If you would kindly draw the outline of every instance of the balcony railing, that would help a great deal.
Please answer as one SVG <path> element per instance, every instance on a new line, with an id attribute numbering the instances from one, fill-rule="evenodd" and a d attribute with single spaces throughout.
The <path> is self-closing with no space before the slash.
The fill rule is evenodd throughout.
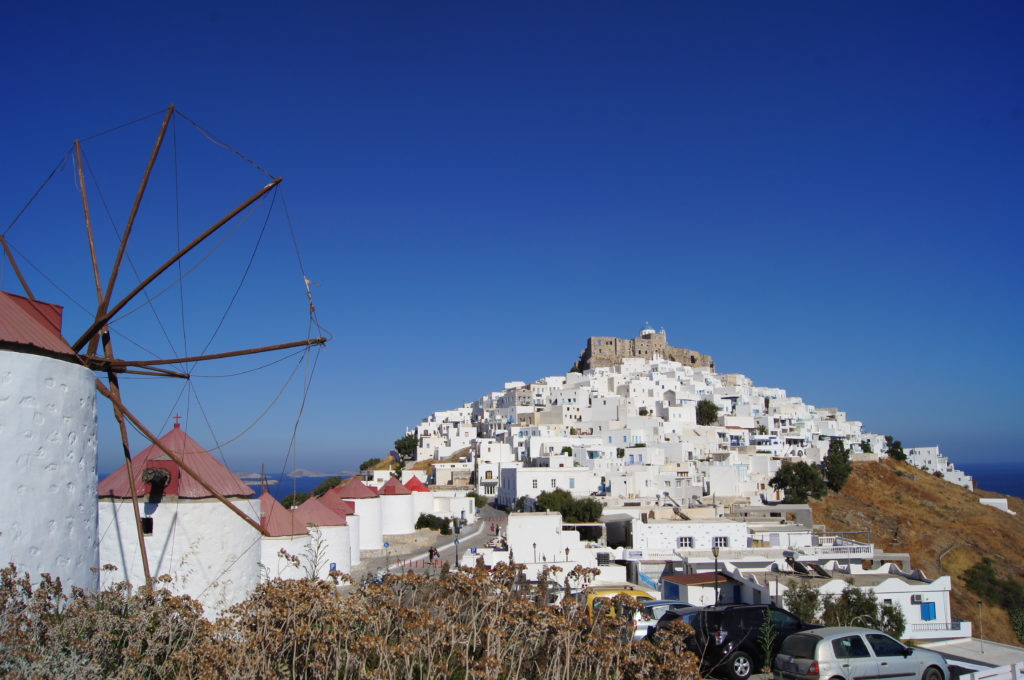
<path id="1" fill-rule="evenodd" d="M 961 621 L 955 620 L 949 623 L 940 622 L 934 623 L 911 624 L 911 630 L 915 632 L 938 631 L 957 631 L 961 630 Z"/>
<path id="2" fill-rule="evenodd" d="M 796 547 L 797 552 L 807 555 L 821 556 L 834 555 L 862 555 L 869 556 L 874 554 L 873 544 L 863 543 L 840 536 L 820 536 L 818 540 L 818 545 Z"/>

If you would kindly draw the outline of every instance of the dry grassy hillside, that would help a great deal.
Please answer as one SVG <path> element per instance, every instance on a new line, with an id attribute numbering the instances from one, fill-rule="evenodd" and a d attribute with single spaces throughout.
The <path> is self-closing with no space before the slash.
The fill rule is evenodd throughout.
<path id="1" fill-rule="evenodd" d="M 1009 506 L 1016 516 L 979 504 L 979 497 L 1003 497 L 986 491 L 971 492 L 904 463 L 884 459 L 877 463 L 858 463 L 842 492 L 811 503 L 816 524 L 822 524 L 830 531 L 870 531 L 870 541 L 885 552 L 910 553 L 913 567 L 922 569 L 929 578 L 949 573 L 953 578 L 952 602 L 954 617 L 974 622 L 974 636 L 1011 644 L 1019 644 L 1010 626 L 1008 615 L 998 607 L 979 606 L 977 598 L 965 588 L 961 574 L 984 556 L 991 556 L 1000 575 L 1024 581 L 1024 500 L 1009 496 Z"/>

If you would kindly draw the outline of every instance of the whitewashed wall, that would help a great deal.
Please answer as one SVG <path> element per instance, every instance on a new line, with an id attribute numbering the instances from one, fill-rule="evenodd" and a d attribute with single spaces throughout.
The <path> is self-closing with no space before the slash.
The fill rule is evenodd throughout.
<path id="1" fill-rule="evenodd" d="M 265 578 L 298 579 L 303 578 L 306 574 L 301 564 L 297 565 L 280 553 L 283 549 L 287 554 L 301 559 L 305 553 L 311 539 L 307 533 L 299 536 L 269 537 L 260 537 L 260 562 L 262 566 L 262 574 Z"/>
<path id="2" fill-rule="evenodd" d="M 413 492 L 412 495 L 414 510 L 414 521 L 422 514 L 434 514 L 434 493 L 429 491 L 421 492 Z"/>
<path id="3" fill-rule="evenodd" d="M 709 551 L 713 546 L 713 537 L 722 536 L 728 540 L 728 549 L 745 549 L 747 545 L 747 529 L 744 523 L 725 520 L 718 520 L 710 522 L 658 520 L 648 523 L 637 519 L 632 521 L 633 548 L 657 553 L 688 549 L 678 547 L 678 538 L 683 537 L 693 537 L 693 551 Z"/>
<path id="4" fill-rule="evenodd" d="M 35 581 L 42 572 L 60 578 L 66 587 L 95 588 L 99 580 L 94 570 L 99 564 L 96 497 L 97 491 L 96 460 L 97 435 L 95 391 L 95 379 L 91 371 L 65 361 L 16 352 L 0 351 L 0 524 L 0 558 L 4 564 L 12 561 L 20 571 L 28 571 Z"/>
<path id="5" fill-rule="evenodd" d="M 354 503 L 356 512 L 361 518 L 359 545 L 361 550 L 379 550 L 383 548 L 383 538 L 381 508 L 381 501 L 379 497 L 365 498 L 347 499 Z"/>
<path id="6" fill-rule="evenodd" d="M 380 496 L 381 505 L 382 531 L 384 535 L 397 535 L 410 534 L 416 532 L 414 527 L 416 519 L 413 497 L 412 493 L 402 495 L 384 495 Z"/>
<path id="7" fill-rule="evenodd" d="M 332 526 L 310 527 L 311 551 L 316 541 L 316 535 L 319 531 L 322 549 L 319 567 L 316 576 L 321 579 L 327 579 L 330 572 L 331 565 L 335 564 L 335 569 L 343 573 L 349 573 L 351 569 L 351 555 L 350 528 L 346 526 Z"/>
<path id="8" fill-rule="evenodd" d="M 261 556 L 260 533 L 214 499 L 184 500 L 167 500 L 154 504 L 139 502 L 142 517 L 153 517 L 153 534 L 145 538 L 151 573 L 155 576 L 169 574 L 173 580 L 168 587 L 174 592 L 187 595 L 200 600 L 209 618 L 245 598 L 258 583 Z M 119 571 L 101 573 L 101 587 L 125 579 L 137 586 L 145 582 L 131 505 L 128 499 L 99 499 L 100 564 L 113 564 Z M 233 504 L 255 520 L 259 518 L 257 501 L 238 499 Z"/>
<path id="9" fill-rule="evenodd" d="M 360 555 L 361 546 L 362 518 L 357 514 L 350 514 L 345 517 L 349 527 L 350 553 L 350 567 L 361 563 L 361 553 Z"/>

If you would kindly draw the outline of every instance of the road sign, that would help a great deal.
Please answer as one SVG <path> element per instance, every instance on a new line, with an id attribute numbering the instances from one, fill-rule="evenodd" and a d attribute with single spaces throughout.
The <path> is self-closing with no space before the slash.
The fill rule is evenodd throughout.
<path id="1" fill-rule="evenodd" d="M 384 548 L 389 548 L 390 546 L 389 542 L 384 542 L 383 545 Z"/>
<path id="2" fill-rule="evenodd" d="M 460 541 L 459 539 L 455 539 L 454 542 L 455 545 L 459 545 Z"/>

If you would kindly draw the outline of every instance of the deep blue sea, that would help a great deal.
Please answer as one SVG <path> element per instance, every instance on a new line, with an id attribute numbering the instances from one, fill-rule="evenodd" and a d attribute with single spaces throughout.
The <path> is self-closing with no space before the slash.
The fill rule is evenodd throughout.
<path id="1" fill-rule="evenodd" d="M 330 475 L 319 477 L 300 477 L 293 479 L 286 474 L 276 479 L 276 483 L 271 483 L 269 487 L 272 494 L 278 501 L 294 492 L 310 492 L 330 476 Z M 246 479 L 244 481 L 248 484 L 255 490 L 257 494 L 261 493 L 261 488 L 258 481 Z M 340 475 L 343 479 L 351 476 L 351 472 L 346 474 Z M 269 481 L 274 482 L 275 478 L 268 475 Z"/>
<path id="2" fill-rule="evenodd" d="M 954 460 L 954 465 L 974 478 L 976 489 L 1000 493 L 1024 498 L 1024 463 L 1016 462 L 959 463 Z"/>

